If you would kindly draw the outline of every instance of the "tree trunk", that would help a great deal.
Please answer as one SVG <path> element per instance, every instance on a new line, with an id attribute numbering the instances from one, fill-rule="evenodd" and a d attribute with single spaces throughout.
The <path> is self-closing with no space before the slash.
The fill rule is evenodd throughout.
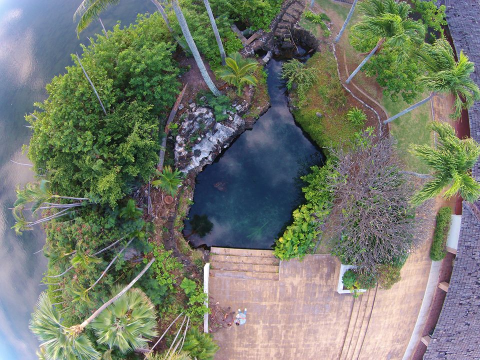
<path id="1" fill-rule="evenodd" d="M 384 121 L 384 124 L 390 123 L 391 122 L 399 117 L 400 117 L 411 111 L 427 102 L 431 100 L 431 99 L 434 95 L 433 91 L 428 97 L 413 105 L 404 110 L 390 118 Z"/>
<path id="2" fill-rule="evenodd" d="M 220 96 L 221 94 L 219 90 L 218 90 L 210 77 L 202 59 L 191 34 L 184 16 L 178 4 L 178 0 L 172 0 L 172 5 L 183 34 L 195 60 L 197 65 L 204 80 L 208 87 L 215 96 Z"/>
<path id="3" fill-rule="evenodd" d="M 359 65 L 349 77 L 346 81 L 347 84 L 350 83 L 350 82 L 353 78 L 368 61 L 377 51 L 383 43 L 385 40 L 385 38 L 383 38 L 379 40 L 377 44 L 374 48 L 369 54 Z"/>
<path id="4" fill-rule="evenodd" d="M 172 33 L 174 32 L 170 25 L 170 23 L 163 7 L 161 3 L 157 0 L 151 0 L 153 4 L 157 7 L 157 9 L 160 13 L 166 24 L 168 29 Z"/>
<path id="5" fill-rule="evenodd" d="M 311 0 L 310 7 L 311 8 L 314 6 L 315 0 Z"/>
<path id="6" fill-rule="evenodd" d="M 72 326 L 72 330 L 79 335 L 84 329 L 87 326 L 97 317 L 101 314 L 100 313 L 117 300 L 129 290 L 144 274 L 150 267 L 156 259 L 152 258 L 148 264 L 144 268 L 130 283 L 115 296 L 105 303 L 98 309 L 88 318 L 84 322 L 79 325 Z"/>
<path id="7" fill-rule="evenodd" d="M 77 53 L 76 56 L 82 69 L 84 74 L 89 82 L 94 92 L 97 97 L 98 101 L 99 101 L 105 115 L 107 115 L 106 111 L 97 91 L 93 83 L 89 77 L 81 62 L 80 58 Z"/>
<path id="8" fill-rule="evenodd" d="M 226 57 L 223 45 L 216 24 L 209 2 L 209 0 L 204 0 L 204 2 L 213 30 L 219 49 L 221 58 L 222 65 L 225 66 L 226 64 L 225 59 Z"/>
<path id="9" fill-rule="evenodd" d="M 100 23 L 102 27 L 104 34 L 108 40 L 108 34 L 100 17 L 98 17 Z"/>
<path id="10" fill-rule="evenodd" d="M 432 175 L 428 174 L 422 174 L 414 172 L 408 171 L 400 171 L 400 173 L 410 175 L 415 176 L 422 179 L 433 179 L 434 177 Z"/>
<path id="11" fill-rule="evenodd" d="M 354 0 L 354 1 L 349 12 L 347 17 L 339 33 L 335 39 L 334 43 L 338 43 L 350 20 L 353 15 L 358 0 Z"/>

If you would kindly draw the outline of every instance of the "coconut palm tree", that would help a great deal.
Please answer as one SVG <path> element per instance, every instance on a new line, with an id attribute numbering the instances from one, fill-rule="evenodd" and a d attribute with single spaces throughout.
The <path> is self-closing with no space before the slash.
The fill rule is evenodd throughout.
<path id="1" fill-rule="evenodd" d="M 425 44 L 418 55 L 423 61 L 428 72 L 427 75 L 423 76 L 419 79 L 431 92 L 428 97 L 386 120 L 383 122 L 386 124 L 411 111 L 429 101 L 437 93 L 452 93 L 455 97 L 455 110 L 451 117 L 455 119 L 460 117 L 462 109 L 467 109 L 471 107 L 475 101 L 480 100 L 480 91 L 477 85 L 470 77 L 474 70 L 474 65 L 462 51 L 459 58 L 458 62 L 455 61 L 453 50 L 447 40 L 443 39 L 438 39 L 434 45 Z"/>
<path id="2" fill-rule="evenodd" d="M 94 330 L 99 344 L 106 344 L 111 349 L 117 348 L 123 353 L 129 352 L 133 349 L 147 348 L 147 342 L 157 336 L 156 327 L 156 320 L 155 309 L 149 298 L 139 289 L 132 289 L 109 307 L 92 322 L 92 327 Z M 119 292 L 121 289 L 117 286 L 113 292 Z"/>
<path id="3" fill-rule="evenodd" d="M 125 287 L 115 296 L 105 303 L 83 322 L 80 324 L 69 327 L 64 326 L 61 321 L 61 317 L 59 313 L 53 306 L 45 292 L 41 294 L 35 310 L 34 311 L 30 325 L 32 332 L 38 337 L 41 342 L 40 346 L 47 355 L 47 358 L 58 360 L 95 360 L 100 359 L 100 355 L 93 347 L 87 336 L 82 331 L 99 316 L 102 312 L 119 299 L 141 278 L 150 267 L 156 259 L 152 258 L 140 273 Z"/>
<path id="4" fill-rule="evenodd" d="M 217 73 L 219 77 L 228 83 L 234 85 L 237 89 L 237 94 L 241 96 L 244 84 L 256 85 L 256 78 L 251 75 L 255 70 L 258 64 L 255 60 L 251 59 L 244 59 L 238 52 L 229 56 L 226 60 L 226 67 L 220 69 Z"/>
<path id="5" fill-rule="evenodd" d="M 216 97 L 217 96 L 221 95 L 220 91 L 217 89 L 210 76 L 201 57 L 197 47 L 189 29 L 186 21 L 177 0 L 171 0 L 171 4 L 176 16 L 183 34 L 203 78 L 208 87 Z M 99 14 L 110 5 L 117 4 L 119 0 L 83 0 L 79 7 L 77 9 L 74 14 L 74 20 L 79 16 L 79 21 L 77 25 L 77 33 L 78 33 L 85 29 L 90 23 L 94 19 L 98 18 Z"/>
<path id="6" fill-rule="evenodd" d="M 221 38 L 217 28 L 214 16 L 209 3 L 209 0 L 203 0 L 206 8 L 216 40 L 217 44 L 218 45 L 221 57 L 221 61 L 222 65 L 225 65 L 225 60 L 226 56 Z"/>
<path id="7" fill-rule="evenodd" d="M 390 47 L 398 50 L 398 62 L 405 61 L 413 48 L 423 43 L 425 35 L 425 28 L 423 24 L 417 21 L 412 20 L 408 16 L 411 10 L 410 5 L 404 2 L 397 3 L 395 0 L 367 0 L 359 5 L 360 9 L 364 15 L 361 22 L 355 25 L 352 29 L 352 37 L 361 43 L 376 41 L 376 45 L 349 77 L 346 81 L 347 85 L 366 63 L 383 47 Z"/>
<path id="8" fill-rule="evenodd" d="M 342 35 L 349 23 L 353 15 L 358 0 L 354 0 L 346 19 L 340 31 L 335 39 L 334 43 L 338 43 Z"/>
<path id="9" fill-rule="evenodd" d="M 412 203 L 418 205 L 431 198 L 436 196 L 441 193 L 444 188 L 449 187 L 444 193 L 444 197 L 449 198 L 458 193 L 467 201 L 472 203 L 480 197 L 480 184 L 471 176 L 471 170 L 480 155 L 480 145 L 470 138 L 461 140 L 456 136 L 455 131 L 448 123 L 432 122 L 430 126 L 438 135 L 437 146 L 433 147 L 428 145 L 416 145 L 411 148 L 411 152 L 425 162 L 433 171 L 432 175 L 417 174 L 412 172 L 410 174 L 430 179 L 419 192 L 416 193 L 412 199 Z"/>

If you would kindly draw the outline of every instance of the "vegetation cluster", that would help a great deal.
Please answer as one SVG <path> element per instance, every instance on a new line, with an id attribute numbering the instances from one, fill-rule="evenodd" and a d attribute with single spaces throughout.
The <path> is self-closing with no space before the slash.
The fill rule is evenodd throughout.
<path id="1" fill-rule="evenodd" d="M 432 245 L 430 251 L 430 258 L 434 261 L 439 261 L 443 259 L 446 255 L 446 250 L 445 248 L 449 230 L 450 228 L 451 216 L 452 210 L 448 207 L 442 207 L 438 212 L 436 218 L 436 222 Z"/>

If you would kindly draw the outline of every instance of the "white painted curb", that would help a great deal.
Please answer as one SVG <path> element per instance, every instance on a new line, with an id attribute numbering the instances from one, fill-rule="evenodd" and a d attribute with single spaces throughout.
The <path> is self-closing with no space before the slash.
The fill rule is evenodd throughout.
<path id="1" fill-rule="evenodd" d="M 206 263 L 204 267 L 204 292 L 207 296 L 204 304 L 207 308 L 208 310 L 208 303 L 209 283 L 209 277 L 210 263 Z M 204 333 L 208 333 L 209 326 L 208 322 L 209 320 L 209 316 L 208 312 L 204 314 Z"/>
<path id="2" fill-rule="evenodd" d="M 354 269 L 358 266 L 351 265 L 347 265 L 341 264 L 339 279 L 337 287 L 337 292 L 340 294 L 352 294 L 352 291 L 343 289 L 343 276 L 345 272 L 351 269 Z M 367 291 L 364 289 L 357 289 L 356 292 L 358 293 L 362 293 Z"/>

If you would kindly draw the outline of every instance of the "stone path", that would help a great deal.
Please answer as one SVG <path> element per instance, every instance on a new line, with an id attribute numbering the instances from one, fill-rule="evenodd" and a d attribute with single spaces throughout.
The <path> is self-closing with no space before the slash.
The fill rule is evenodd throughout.
<path id="1" fill-rule="evenodd" d="M 219 302 L 222 307 L 248 308 L 247 325 L 225 329 L 213 334 L 220 347 L 214 360 L 321 359 L 329 360 L 338 359 L 402 359 L 416 321 L 427 282 L 431 262 L 428 257 L 429 244 L 425 244 L 411 255 L 402 271 L 402 280 L 389 291 L 373 289 L 355 300 L 350 294 L 340 295 L 336 291 L 340 268 L 339 260 L 329 255 L 307 255 L 303 261 L 294 260 L 278 263 L 271 251 L 228 249 L 212 248 L 210 286 L 211 301 Z"/>

